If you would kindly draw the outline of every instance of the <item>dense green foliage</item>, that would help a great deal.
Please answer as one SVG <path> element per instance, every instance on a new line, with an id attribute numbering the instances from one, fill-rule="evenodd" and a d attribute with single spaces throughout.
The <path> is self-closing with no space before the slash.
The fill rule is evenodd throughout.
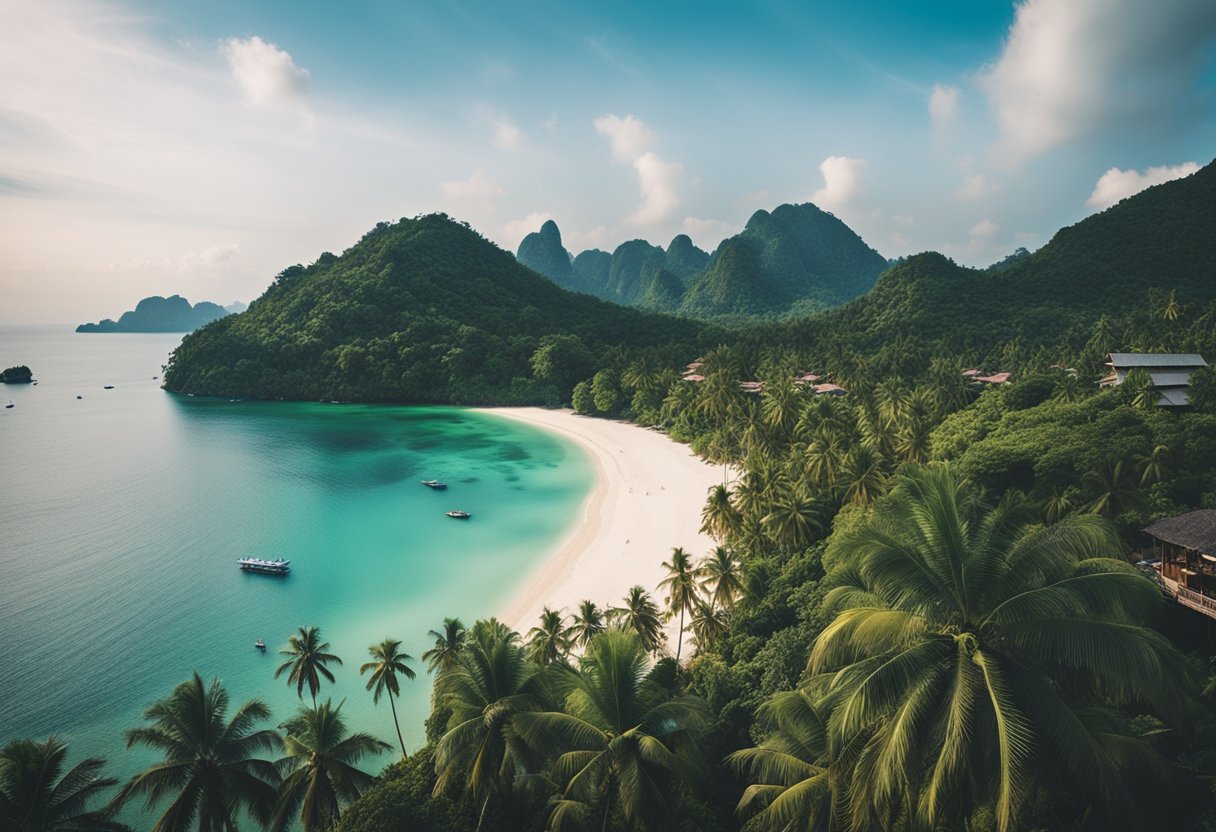
<path id="1" fill-rule="evenodd" d="M 0 383 L 28 383 L 32 382 L 32 372 L 28 366 L 22 365 L 5 369 L 0 375 Z"/>
<path id="2" fill-rule="evenodd" d="M 128 828 L 111 820 L 110 813 L 103 809 L 89 808 L 89 804 L 100 800 L 101 794 L 116 784 L 116 780 L 100 776 L 107 762 L 99 757 L 81 760 L 65 771 L 68 747 L 54 736 L 42 742 L 25 739 L 13 741 L 0 750 L 0 828 L 14 832 L 124 832 Z"/>
<path id="3" fill-rule="evenodd" d="M 164 385 L 173 391 L 270 398 L 448 403 L 556 403 L 568 400 L 574 383 L 590 366 L 590 356 L 610 354 L 617 345 L 655 349 L 672 360 L 719 336 L 692 322 L 646 314 L 560 289 L 466 227 L 438 214 L 392 224 L 382 223 L 340 257 L 324 253 L 313 265 L 288 268 L 244 313 L 223 318 L 187 336 L 170 359 Z M 562 345 L 553 361 L 543 356 L 556 343 Z"/>
<path id="4" fill-rule="evenodd" d="M 117 321 L 107 318 L 96 324 L 90 323 L 80 325 L 75 329 L 77 333 L 142 332 L 190 332 L 230 313 L 225 308 L 214 303 L 203 301 L 193 305 L 181 296 L 175 295 L 167 298 L 154 296 L 142 299 L 132 311 L 124 312 Z"/>
<path id="5" fill-rule="evenodd" d="M 638 239 L 621 244 L 612 254 L 596 250 L 584 252 L 572 259 L 561 243 L 560 233 L 552 220 L 522 241 L 517 256 L 520 262 L 567 288 L 629 306 L 699 318 L 733 317 L 739 319 L 801 315 L 838 305 L 867 291 L 888 264 L 840 220 L 809 203 L 801 205 L 781 205 L 772 212 L 757 211 L 740 234 L 723 241 L 712 256 L 694 246 L 688 235 L 676 235 L 666 250 Z"/>

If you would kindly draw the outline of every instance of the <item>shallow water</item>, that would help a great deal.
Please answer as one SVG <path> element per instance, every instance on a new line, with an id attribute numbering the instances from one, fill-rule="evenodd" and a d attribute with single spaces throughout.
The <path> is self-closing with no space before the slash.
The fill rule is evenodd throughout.
<path id="1" fill-rule="evenodd" d="M 387 702 L 375 708 L 357 673 L 368 646 L 390 636 L 401 640 L 420 678 L 405 685 L 398 708 L 407 747 L 421 744 L 430 686 L 419 656 L 445 616 L 460 616 L 466 623 L 494 613 L 574 522 L 595 475 L 590 460 L 571 442 L 512 421 L 458 409 L 236 401 L 168 395 L 155 378 L 180 335 L 79 334 L 55 328 L 0 328 L 0 368 L 27 363 L 40 384 L 0 386 L 0 397 L 15 407 L 0 410 L 0 719 L 0 741 L 58 733 L 70 744 L 72 759 L 104 755 L 118 777 L 146 763 L 147 754 L 125 750 L 122 735 L 150 701 L 166 695 L 193 671 L 223 679 L 235 703 L 257 695 L 272 707 L 277 724 L 299 705 L 294 692 L 272 678 L 278 650 L 298 625 L 317 625 L 345 664 L 321 695 L 347 700 L 343 710 L 353 727 L 396 743 Z M 241 573 L 234 561 L 246 555 L 290 558 L 293 572 L 286 579 Z M 432 491 L 418 482 L 431 477 L 446 480 L 447 491 Z M 474 514 L 466 523 L 443 515 L 455 507 Z M 262 654 L 252 646 L 259 637 L 271 648 Z"/>

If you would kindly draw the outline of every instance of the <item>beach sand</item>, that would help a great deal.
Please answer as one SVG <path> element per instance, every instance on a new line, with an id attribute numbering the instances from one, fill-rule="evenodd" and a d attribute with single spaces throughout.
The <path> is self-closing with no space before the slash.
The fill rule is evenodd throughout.
<path id="1" fill-rule="evenodd" d="M 582 446 L 594 460 L 598 481 L 582 507 L 583 515 L 575 529 L 549 554 L 501 612 L 500 619 L 525 635 L 536 624 L 544 606 L 572 613 L 583 599 L 591 599 L 602 608 L 619 604 L 632 586 L 641 584 L 661 607 L 662 597 L 655 589 L 665 574 L 661 564 L 669 560 L 672 548 L 682 545 L 696 563 L 714 547 L 714 540 L 699 531 L 701 514 L 709 487 L 721 482 L 721 469 L 696 457 L 686 445 L 675 442 L 662 433 L 624 422 L 576 415 L 571 411 L 536 408 L 494 408 L 481 411 L 518 420 L 558 433 Z M 674 651 L 678 619 L 668 623 L 669 645 Z"/>

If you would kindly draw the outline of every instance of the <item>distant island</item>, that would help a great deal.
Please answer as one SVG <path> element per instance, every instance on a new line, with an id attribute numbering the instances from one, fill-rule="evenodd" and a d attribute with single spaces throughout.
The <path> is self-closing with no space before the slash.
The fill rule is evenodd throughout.
<path id="1" fill-rule="evenodd" d="M 11 383 L 32 383 L 32 370 L 27 366 L 22 365 L 5 369 L 0 375 L 0 383 L 10 384 Z"/>
<path id="2" fill-rule="evenodd" d="M 80 324 L 75 331 L 79 333 L 138 333 L 161 332 L 190 332 L 234 312 L 243 311 L 245 305 L 236 301 L 228 307 L 205 301 L 193 305 L 179 294 L 167 298 L 158 296 L 145 298 L 139 302 L 134 310 L 123 313 L 118 320 L 104 319 L 99 323 Z"/>

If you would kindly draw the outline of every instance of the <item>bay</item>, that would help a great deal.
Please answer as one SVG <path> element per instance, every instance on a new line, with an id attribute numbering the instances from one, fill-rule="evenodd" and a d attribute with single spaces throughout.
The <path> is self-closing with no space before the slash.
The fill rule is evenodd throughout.
<path id="1" fill-rule="evenodd" d="M 405 685 L 398 709 L 407 748 L 422 743 L 431 685 L 419 658 L 446 615 L 471 621 L 493 614 L 576 521 L 594 478 L 592 463 L 575 444 L 516 422 L 459 408 L 241 401 L 172 395 L 160 389 L 161 368 L 181 335 L 76 334 L 54 326 L 0 328 L 0 366 L 28 364 L 39 385 L 0 385 L 0 395 L 15 406 L 0 412 L 0 741 L 57 734 L 69 743 L 73 761 L 88 755 L 106 756 L 113 776 L 127 776 L 147 762 L 147 753 L 125 749 L 122 732 L 139 723 L 142 709 L 197 671 L 205 678 L 221 677 L 235 704 L 255 696 L 268 702 L 278 723 L 300 706 L 294 691 L 272 678 L 280 649 L 297 626 L 317 625 L 345 664 L 321 694 L 342 701 L 349 724 L 396 744 L 387 702 L 375 708 L 358 672 L 369 646 L 387 637 L 401 639 L 419 679 Z M 242 573 L 235 560 L 248 555 L 290 558 L 293 572 L 285 579 Z M 450 483 L 446 492 L 424 488 L 419 481 L 433 477 Z M 457 508 L 473 513 L 470 521 L 450 520 L 443 512 Z M 269 646 L 264 654 L 253 648 L 259 637 Z"/>

